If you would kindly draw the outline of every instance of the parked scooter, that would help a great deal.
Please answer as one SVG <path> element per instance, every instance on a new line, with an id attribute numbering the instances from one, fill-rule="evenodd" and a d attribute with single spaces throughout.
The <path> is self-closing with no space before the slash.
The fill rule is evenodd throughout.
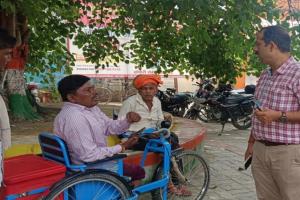
<path id="1" fill-rule="evenodd" d="M 160 100 L 161 101 L 162 109 L 163 111 L 168 112 L 175 116 L 183 117 L 183 116 L 191 101 L 190 102 L 191 95 L 187 93 L 176 93 L 176 90 L 172 88 L 167 88 L 165 92 L 158 90 L 158 92 L 156 95 Z"/>

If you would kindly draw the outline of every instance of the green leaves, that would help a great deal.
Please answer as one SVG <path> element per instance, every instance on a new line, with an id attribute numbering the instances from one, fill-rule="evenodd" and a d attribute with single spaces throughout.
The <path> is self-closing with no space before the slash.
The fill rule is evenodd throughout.
<path id="1" fill-rule="evenodd" d="M 255 33 L 261 26 L 261 17 L 279 22 L 280 10 L 274 7 L 275 0 L 262 0 L 260 4 L 255 0 L 161 0 L 136 1 L 132 0 L 92 0 L 80 1 L 58 0 L 54 1 L 50 0 L 38 1 L 34 0 L 18 1 L 14 4 L 9 0 L 1 0 L 0 7 L 8 12 L 22 13 L 27 16 L 32 34 L 30 40 L 31 52 L 27 70 L 37 73 L 49 70 L 49 74 L 56 70 L 50 67 L 55 65 L 58 72 L 62 67 L 69 72 L 74 62 L 74 58 L 66 47 L 66 38 L 71 37 L 76 45 L 81 48 L 87 61 L 92 62 L 98 67 L 106 67 L 111 64 L 116 66 L 118 62 L 134 62 L 137 66 L 150 68 L 155 67 L 157 71 L 167 73 L 176 69 L 183 73 L 187 72 L 195 75 L 203 74 L 208 77 L 215 76 L 220 79 L 229 80 L 237 76 L 246 70 L 250 73 L 258 74 L 264 68 L 257 60 L 252 51 L 255 38 Z M 294 37 L 293 42 L 295 49 L 295 53 L 300 53 L 299 37 Z M 294 34 L 299 33 L 299 27 L 293 27 L 290 32 Z M 293 13 L 293 17 L 299 19 L 299 13 Z M 121 40 L 126 35 L 130 36 L 125 42 Z M 87 18 L 86 24 L 81 21 L 81 17 Z M 281 22 L 286 26 L 286 22 Z"/>

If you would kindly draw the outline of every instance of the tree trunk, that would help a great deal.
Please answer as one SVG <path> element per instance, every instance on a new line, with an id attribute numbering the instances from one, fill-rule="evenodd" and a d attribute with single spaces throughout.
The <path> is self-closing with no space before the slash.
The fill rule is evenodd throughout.
<path id="1" fill-rule="evenodd" d="M 32 120 L 40 118 L 36 111 L 29 102 L 25 91 L 26 87 L 24 76 L 24 70 L 27 59 L 28 53 L 28 40 L 29 34 L 28 30 L 27 17 L 14 14 L 6 14 L 2 12 L 1 15 L 1 25 L 7 27 L 1 27 L 9 30 L 10 34 L 17 38 L 17 42 L 16 46 L 13 50 L 12 60 L 7 64 L 6 69 L 5 90 L 6 88 L 8 99 L 7 97 L 11 116 L 15 119 L 22 120 Z"/>

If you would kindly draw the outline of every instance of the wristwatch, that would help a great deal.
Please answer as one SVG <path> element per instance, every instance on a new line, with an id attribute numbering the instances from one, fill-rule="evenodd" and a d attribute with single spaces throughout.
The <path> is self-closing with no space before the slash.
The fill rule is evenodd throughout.
<path id="1" fill-rule="evenodd" d="M 286 112 L 283 112 L 282 110 L 281 115 L 279 119 L 280 122 L 285 123 L 287 122 L 287 117 Z"/>

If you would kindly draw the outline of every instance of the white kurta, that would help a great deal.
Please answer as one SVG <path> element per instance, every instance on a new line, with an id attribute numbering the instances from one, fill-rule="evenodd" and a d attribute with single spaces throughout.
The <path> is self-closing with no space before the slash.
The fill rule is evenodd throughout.
<path id="1" fill-rule="evenodd" d="M 0 184 L 1 186 L 3 176 L 2 171 L 3 173 L 3 154 L 4 150 L 11 146 L 11 132 L 8 114 L 6 106 L 4 101 L 1 95 L 0 96 L 0 147 L 1 151 L 0 156 L 0 164 L 1 168 L 0 177 Z"/>
<path id="2" fill-rule="evenodd" d="M 155 128 L 161 125 L 160 124 L 160 123 L 164 118 L 161 106 L 161 104 L 160 100 L 156 97 L 154 97 L 153 101 L 153 105 L 150 111 L 148 107 L 146 104 L 143 100 L 140 94 L 136 94 L 136 95 L 130 97 L 125 101 L 124 101 L 120 110 L 117 117 L 121 118 L 125 117 L 128 112 L 135 112 L 139 114 L 141 116 L 141 120 L 139 122 L 133 123 L 130 126 L 128 130 L 131 131 L 137 131 L 144 127 L 147 128 Z"/>

